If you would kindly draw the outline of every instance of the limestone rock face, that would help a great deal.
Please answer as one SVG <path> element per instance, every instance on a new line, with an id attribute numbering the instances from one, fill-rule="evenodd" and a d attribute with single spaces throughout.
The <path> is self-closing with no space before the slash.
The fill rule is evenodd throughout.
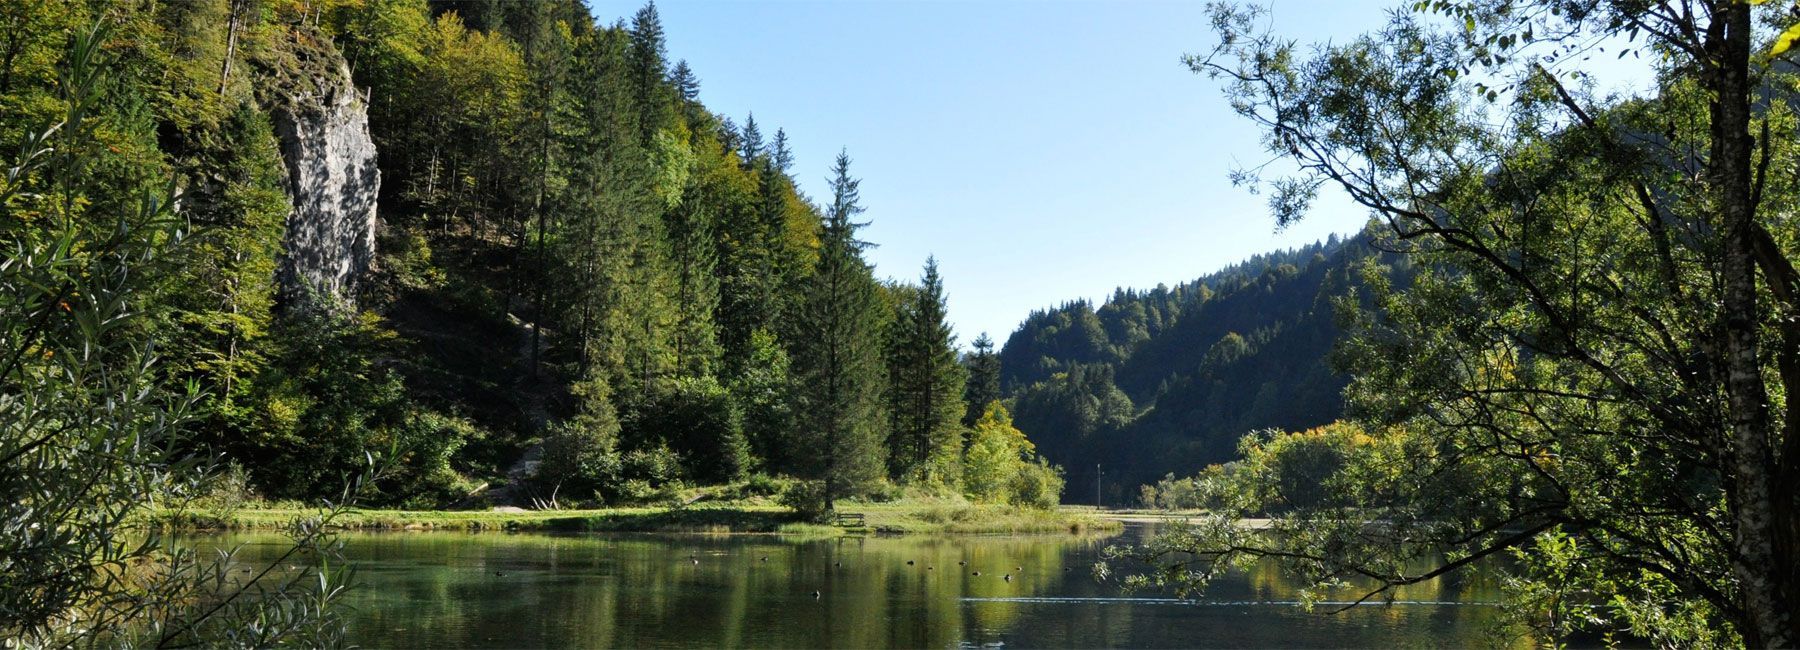
<path id="1" fill-rule="evenodd" d="M 374 259 L 380 174 L 363 98 L 354 86 L 348 66 L 337 50 L 315 33 L 296 30 L 291 41 L 260 62 L 258 96 L 271 115 L 287 172 L 286 190 L 293 209 L 287 219 L 284 251 L 277 273 L 284 302 L 332 308 L 354 305 L 360 283 Z"/>

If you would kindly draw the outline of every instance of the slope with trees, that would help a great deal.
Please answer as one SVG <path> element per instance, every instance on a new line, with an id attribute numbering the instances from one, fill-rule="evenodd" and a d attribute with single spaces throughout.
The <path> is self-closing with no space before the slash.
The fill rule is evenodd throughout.
<path id="1" fill-rule="evenodd" d="M 158 390 L 196 384 L 202 395 L 177 453 L 220 454 L 245 474 L 251 491 L 270 500 L 331 498 L 371 455 L 388 467 L 364 492 L 365 503 L 420 508 L 542 502 L 608 504 L 660 498 L 682 487 L 776 477 L 818 480 L 832 499 L 917 489 L 958 498 L 969 407 L 936 272 L 905 306 L 887 302 L 915 287 L 880 283 L 860 254 L 855 186 L 842 159 L 830 203 L 821 207 L 799 190 L 788 133 L 752 115 L 740 126 L 703 105 L 701 72 L 673 58 L 653 3 L 618 23 L 601 20 L 575 0 L 523 3 L 476 0 L 205 0 L 184 3 L 26 2 L 5 4 L 0 81 L 0 146 L 29 151 L 22 136 L 62 115 L 66 43 L 94 24 L 107 25 L 108 91 L 95 98 L 87 172 L 115 198 L 175 178 L 176 213 L 191 229 L 193 263 L 156 268 L 135 300 L 154 305 L 136 327 L 158 346 Z M 338 188 L 378 207 L 373 256 L 364 275 L 341 278 L 328 302 L 281 281 L 284 255 L 362 255 L 356 251 L 302 251 L 293 166 L 279 118 L 307 107 L 296 96 L 333 101 L 367 119 L 378 172 Z M 34 216 L 10 224 L 9 244 L 68 225 Z M 821 378 L 845 379 L 841 394 L 817 396 Z M 37 215 L 38 194 L 23 192 L 21 214 Z"/>
<path id="2" fill-rule="evenodd" d="M 1240 498 L 1203 523 L 1171 532 L 1137 555 L 1163 565 L 1179 553 L 1182 571 L 1146 574 L 1139 581 L 1199 586 L 1225 566 L 1270 556 L 1317 585 L 1355 576 L 1376 597 L 1394 587 L 1470 570 L 1491 557 L 1511 555 L 1509 612 L 1549 643 L 1576 634 L 1627 635 L 1669 646 L 1787 647 L 1800 641 L 1793 603 L 1800 592 L 1800 401 L 1800 338 L 1793 158 L 1794 14 L 1778 2 L 1427 2 L 1395 13 L 1383 31 L 1304 53 L 1293 41 L 1268 33 L 1259 10 L 1223 5 L 1214 10 L 1220 46 L 1189 65 L 1223 81 L 1237 111 L 1270 134 L 1271 154 L 1289 159 L 1299 175 L 1270 182 L 1277 221 L 1300 219 L 1313 191 L 1332 186 L 1376 213 L 1383 244 L 1420 263 L 1409 287 L 1369 281 L 1371 309 L 1356 314 L 1343 355 L 1355 378 L 1346 392 L 1371 443 L 1332 443 L 1341 465 L 1324 479 L 1353 487 L 1328 499 L 1282 502 L 1269 498 L 1285 473 L 1255 469 L 1222 475 Z M 1584 82 L 1580 64 L 1596 41 L 1652 61 L 1653 82 L 1641 95 L 1600 95 Z M 1229 520 L 1259 510 L 1277 515 L 1267 531 L 1249 534 Z"/>
<path id="3" fill-rule="evenodd" d="M 1388 261 L 1382 277 L 1403 283 L 1411 272 L 1405 260 L 1384 260 L 1365 234 L 1257 256 L 1191 282 L 1144 291 L 1121 289 L 1097 309 L 1084 300 L 1033 313 L 1009 339 L 1000 356 L 1003 380 L 1022 428 L 1030 434 L 1049 459 L 1068 466 L 1070 483 L 1093 487 L 1098 463 L 1106 499 L 1115 504 L 1130 500 L 1138 488 L 1168 473 L 1181 473 L 1233 458 L 1241 434 L 1266 427 L 1301 429 L 1329 423 L 1343 414 L 1341 392 L 1350 379 L 1331 364 L 1332 352 L 1341 335 L 1337 322 L 1340 303 L 1354 298 L 1367 264 Z M 1095 493 L 1090 489 L 1070 493 L 1082 500 Z"/>

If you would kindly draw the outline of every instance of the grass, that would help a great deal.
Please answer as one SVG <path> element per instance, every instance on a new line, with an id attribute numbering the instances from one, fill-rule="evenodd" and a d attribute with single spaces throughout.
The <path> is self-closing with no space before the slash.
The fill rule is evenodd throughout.
<path id="1" fill-rule="evenodd" d="M 888 503 L 848 503 L 840 506 L 840 512 L 854 512 L 864 514 L 869 530 L 885 534 L 1078 534 L 1115 531 L 1122 528 L 1122 524 L 1084 514 L 1057 510 L 995 504 L 972 504 L 956 499 L 907 499 Z"/>
<path id="2" fill-rule="evenodd" d="M 909 499 L 884 503 L 845 502 L 839 505 L 838 512 L 864 514 L 864 527 L 852 528 L 808 522 L 789 509 L 771 505 L 699 505 L 684 507 L 630 507 L 584 510 L 508 511 L 445 511 L 357 510 L 344 513 L 332 523 L 339 528 L 355 530 L 537 531 L 590 532 L 765 533 L 804 536 L 826 536 L 868 534 L 1076 534 L 1119 530 L 1121 524 L 1080 513 L 1003 505 L 973 504 L 951 499 Z M 320 514 L 316 509 L 244 507 L 227 513 L 156 513 L 150 519 L 157 524 L 180 529 L 272 530 L 282 528 L 295 519 Z"/>

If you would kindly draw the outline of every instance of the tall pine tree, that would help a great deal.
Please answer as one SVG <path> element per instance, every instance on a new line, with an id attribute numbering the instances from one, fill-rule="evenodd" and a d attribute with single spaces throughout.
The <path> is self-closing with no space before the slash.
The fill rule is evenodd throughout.
<path id="1" fill-rule="evenodd" d="M 635 91 L 641 142 L 647 146 L 653 143 L 655 135 L 669 124 L 672 115 L 671 88 L 667 82 L 666 62 L 667 56 L 665 34 L 654 2 L 649 2 L 634 15 L 629 31 L 630 41 L 628 52 L 632 87 Z"/>
<path id="2" fill-rule="evenodd" d="M 888 406 L 890 410 L 889 469 L 892 479 L 913 484 L 953 487 L 960 477 L 957 467 L 962 450 L 962 428 L 959 421 L 965 412 L 963 397 L 965 373 L 957 358 L 953 332 L 947 320 L 947 304 L 935 257 L 926 262 L 921 286 L 906 295 L 889 330 L 889 377 Z"/>
<path id="3" fill-rule="evenodd" d="M 770 147 L 774 167 L 779 173 L 784 174 L 790 169 L 793 163 L 792 153 L 788 144 L 788 139 L 784 129 L 778 128 Z"/>
<path id="4" fill-rule="evenodd" d="M 964 425 L 973 426 L 985 411 L 988 404 L 1001 399 L 1000 377 L 1001 369 L 999 357 L 994 348 L 994 341 L 984 332 L 972 342 L 973 351 L 966 356 L 964 360 L 968 375 L 965 390 L 966 411 L 963 419 Z"/>
<path id="5" fill-rule="evenodd" d="M 719 301 L 719 287 L 715 273 L 717 254 L 713 205 L 690 199 L 669 212 L 666 218 L 668 245 L 675 289 L 673 299 L 676 315 L 673 345 L 677 372 L 684 376 L 695 377 L 711 375 L 718 354 L 715 314 Z M 690 179 L 690 196 L 710 189 L 698 175 Z"/>
<path id="6" fill-rule="evenodd" d="M 673 289 L 652 166 L 635 136 L 636 113 L 623 109 L 631 105 L 629 58 L 623 33 L 608 29 L 579 44 L 572 84 L 582 103 L 566 137 L 571 164 L 562 235 L 558 239 L 558 270 L 569 281 L 557 283 L 565 292 L 564 328 L 572 331 L 582 376 L 595 376 L 615 388 L 615 403 L 631 404 L 655 378 L 666 377 L 673 362 L 671 335 L 676 317 L 670 299 Z"/>
<path id="7" fill-rule="evenodd" d="M 670 74 L 670 83 L 674 88 L 679 98 L 684 102 L 691 104 L 697 102 L 700 86 L 699 80 L 689 66 L 686 60 L 682 59 L 678 61 Z"/>
<path id="8" fill-rule="evenodd" d="M 865 224 L 852 219 L 865 209 L 859 204 L 858 180 L 849 176 L 850 157 L 840 152 L 833 170 L 833 200 L 820 231 L 821 246 L 814 273 L 807 284 L 793 339 L 799 445 L 818 454 L 803 465 L 804 476 L 823 482 L 823 508 L 831 511 L 836 500 L 863 491 L 879 480 L 883 465 L 882 361 L 879 343 L 883 316 L 876 282 L 861 252 L 869 245 L 856 239 L 856 231 Z"/>
<path id="9" fill-rule="evenodd" d="M 749 114 L 742 131 L 742 141 L 740 155 L 742 165 L 747 169 L 756 167 L 759 159 L 764 155 L 764 144 L 760 129 L 757 124 L 753 114 Z"/>

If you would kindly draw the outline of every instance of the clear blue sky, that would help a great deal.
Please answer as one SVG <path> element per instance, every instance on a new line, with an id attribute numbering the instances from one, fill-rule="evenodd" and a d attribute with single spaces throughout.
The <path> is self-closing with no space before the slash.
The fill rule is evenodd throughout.
<path id="1" fill-rule="evenodd" d="M 1262 198 L 1230 185 L 1226 174 L 1235 162 L 1251 164 L 1264 160 L 1255 128 L 1230 112 L 1215 82 L 1187 70 L 1178 57 L 1210 48 L 1213 40 L 1201 1 L 917 2 L 703 2 L 659 1 L 671 58 L 686 58 L 701 80 L 701 99 L 708 107 L 740 122 L 753 111 L 766 136 L 784 127 L 793 142 L 799 184 L 816 200 L 826 198 L 827 167 L 841 147 L 849 150 L 871 224 L 862 235 L 880 246 L 867 254 L 881 277 L 917 278 L 928 254 L 938 257 L 961 345 L 985 330 L 1001 344 L 1031 310 L 1078 298 L 1104 299 L 1115 287 L 1146 287 L 1188 280 L 1259 252 L 1298 245 L 1358 229 L 1368 215 L 1340 199 L 1323 202 L 1306 222 L 1276 234 Z M 1275 27 L 1304 41 L 1348 38 L 1384 23 L 1386 2 L 1282 1 L 1273 9 Z M 601 18 L 628 17 L 642 2 L 589 0 Z"/>

